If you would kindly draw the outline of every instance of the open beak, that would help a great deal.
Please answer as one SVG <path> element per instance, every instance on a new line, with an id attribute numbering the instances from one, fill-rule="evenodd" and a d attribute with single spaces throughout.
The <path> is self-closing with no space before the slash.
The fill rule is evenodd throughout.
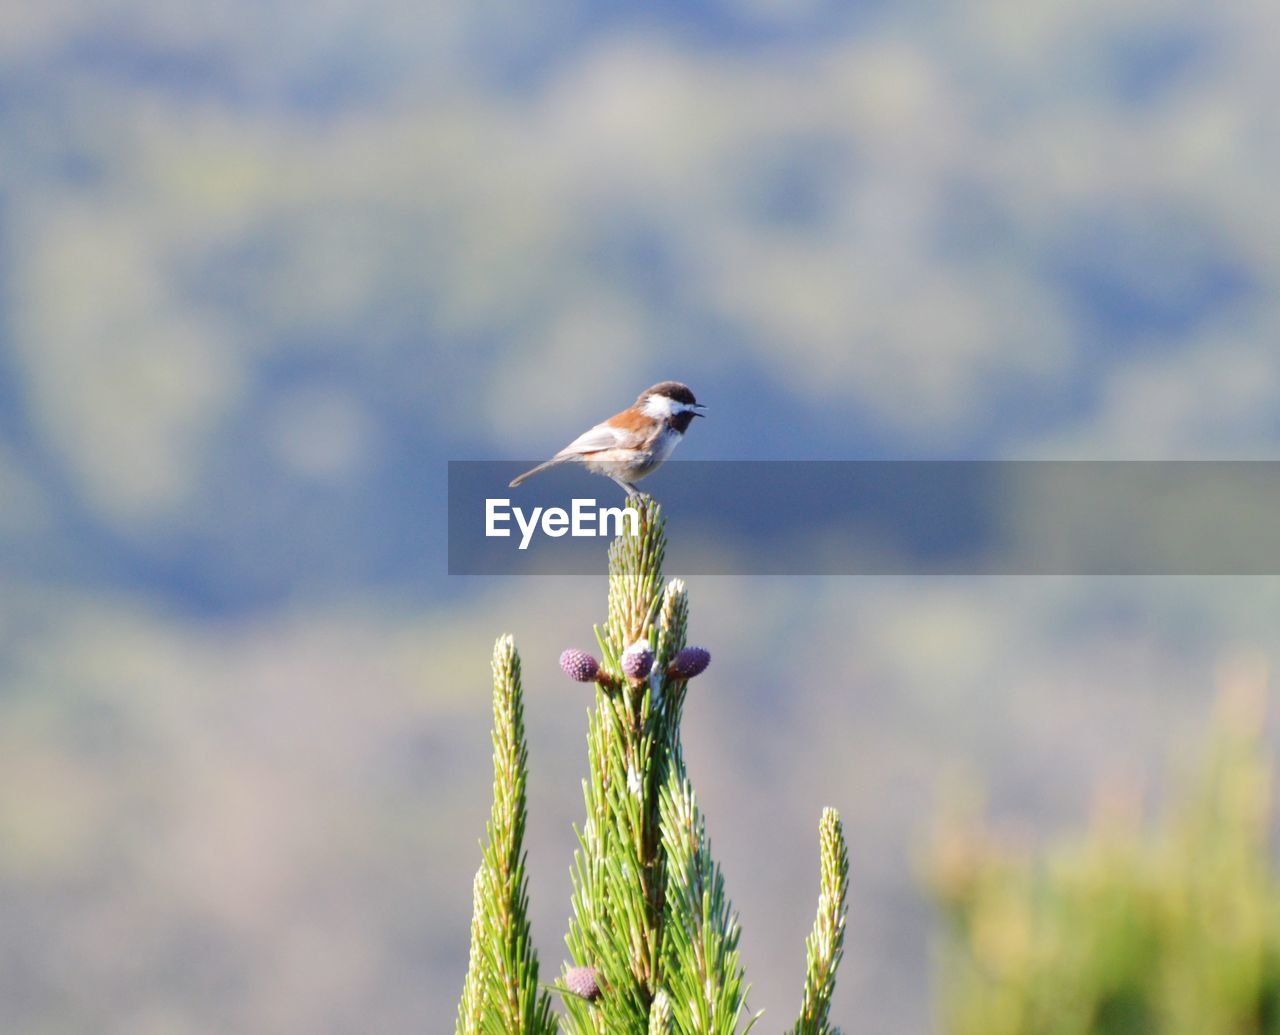
<path id="1" fill-rule="evenodd" d="M 705 404 L 699 403 L 694 403 L 694 417 L 705 417 L 707 413 L 703 412 L 706 408 Z"/>

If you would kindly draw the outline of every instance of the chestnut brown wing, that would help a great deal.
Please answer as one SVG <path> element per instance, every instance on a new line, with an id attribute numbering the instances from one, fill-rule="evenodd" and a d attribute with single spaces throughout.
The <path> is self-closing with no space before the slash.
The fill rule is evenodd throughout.
<path id="1" fill-rule="evenodd" d="M 641 448 L 649 437 L 652 422 L 642 415 L 638 415 L 639 421 L 630 421 L 631 411 L 625 411 L 589 429 L 557 453 L 553 459 L 562 460 L 609 450 Z"/>

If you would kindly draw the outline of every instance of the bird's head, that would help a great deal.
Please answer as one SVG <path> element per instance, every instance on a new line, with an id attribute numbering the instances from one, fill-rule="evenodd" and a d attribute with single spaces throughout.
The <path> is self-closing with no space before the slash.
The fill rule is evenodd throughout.
<path id="1" fill-rule="evenodd" d="M 697 401 L 693 393 L 685 384 L 674 381 L 663 381 L 647 389 L 638 397 L 635 407 L 654 419 L 667 421 L 678 431 L 683 433 L 695 417 L 704 416 L 705 405 Z"/>

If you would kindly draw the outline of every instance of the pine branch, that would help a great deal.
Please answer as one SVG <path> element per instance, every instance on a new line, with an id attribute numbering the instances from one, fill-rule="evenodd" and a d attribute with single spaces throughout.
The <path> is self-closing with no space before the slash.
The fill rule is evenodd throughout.
<path id="1" fill-rule="evenodd" d="M 662 797 L 662 835 L 669 879 L 664 971 L 670 992 L 674 1031 L 693 1035 L 734 1035 L 745 1007 L 746 987 L 737 949 L 740 929 L 724 890 L 723 876 L 712 857 L 691 785 L 682 775 L 672 774 Z"/>
<path id="2" fill-rule="evenodd" d="M 848 870 L 847 851 L 838 812 L 828 807 L 823 813 L 820 823 L 820 893 L 816 919 L 812 931 L 806 941 L 807 969 L 803 1003 L 800 1016 L 788 1035 L 836 1035 L 836 1031 L 828 1022 L 831 996 L 834 990 L 836 970 L 842 957 L 847 912 L 846 901 Z"/>
<path id="3" fill-rule="evenodd" d="M 660 610 L 660 621 L 657 639 L 655 672 L 665 675 L 671 663 L 685 646 L 689 610 L 687 590 L 682 579 L 672 579 L 664 589 Z M 665 695 L 662 699 L 665 730 L 674 765 L 683 766 L 680 747 L 680 722 L 687 680 L 667 679 L 665 685 Z"/>
<path id="4" fill-rule="evenodd" d="M 483 861 L 476 878 L 471 963 L 459 1008 L 458 1035 L 552 1035 L 556 1030 L 549 995 L 538 986 L 538 958 L 533 948 L 528 917 L 527 880 L 522 842 L 526 820 L 527 745 L 525 741 L 519 656 L 509 635 L 496 641 L 492 662 L 494 726 L 493 733 L 494 797 Z"/>
<path id="5" fill-rule="evenodd" d="M 667 754 L 662 716 L 652 705 L 661 688 L 650 681 L 627 678 L 621 661 L 632 644 L 652 644 L 661 596 L 661 565 L 666 546 L 659 506 L 646 498 L 633 498 L 628 502 L 639 510 L 638 535 L 618 537 L 610 548 L 609 609 L 605 627 L 595 630 L 603 658 L 593 714 L 589 726 L 589 779 L 583 783 L 587 815 L 575 861 L 573 916 L 566 942 L 577 965 L 597 967 L 607 991 L 596 1005 L 566 1003 L 570 1032 L 645 1035 L 658 976 L 664 884 L 658 830 L 658 787 Z"/>
<path id="6" fill-rule="evenodd" d="M 608 612 L 606 631 L 608 643 L 618 655 L 637 639 L 646 639 L 661 599 L 662 566 L 666 550 L 665 525 L 659 505 L 649 497 L 630 497 L 627 504 L 636 508 L 639 517 L 637 535 L 620 535 L 610 546 Z"/>

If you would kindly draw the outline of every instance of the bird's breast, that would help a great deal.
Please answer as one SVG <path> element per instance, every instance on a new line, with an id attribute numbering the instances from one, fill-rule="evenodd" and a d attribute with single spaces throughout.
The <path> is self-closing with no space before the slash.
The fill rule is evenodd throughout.
<path id="1" fill-rule="evenodd" d="M 684 436 L 680 432 L 670 428 L 664 428 L 655 438 L 651 446 L 653 464 L 657 464 L 665 461 Z"/>

